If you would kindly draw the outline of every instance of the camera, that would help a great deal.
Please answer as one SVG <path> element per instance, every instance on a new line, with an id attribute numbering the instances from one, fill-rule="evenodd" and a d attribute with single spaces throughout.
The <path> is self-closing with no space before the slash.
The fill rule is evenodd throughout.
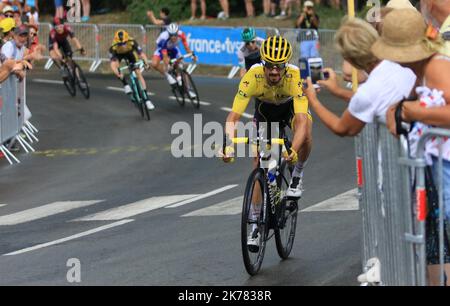
<path id="1" fill-rule="evenodd" d="M 300 69 L 301 77 L 302 79 L 306 79 L 307 77 L 311 77 L 312 82 L 316 88 L 320 86 L 317 83 L 318 80 L 325 80 L 329 78 L 329 74 L 328 73 L 323 71 L 323 59 L 321 58 L 301 58 L 300 61 Z"/>

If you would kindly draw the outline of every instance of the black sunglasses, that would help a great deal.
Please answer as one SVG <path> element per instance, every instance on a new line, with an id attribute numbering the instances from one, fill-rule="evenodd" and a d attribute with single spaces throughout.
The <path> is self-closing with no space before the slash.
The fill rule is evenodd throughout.
<path id="1" fill-rule="evenodd" d="M 15 16 L 12 14 L 5 14 L 4 16 L 7 18 L 12 18 Z"/>
<path id="2" fill-rule="evenodd" d="M 253 40 L 254 41 L 246 42 L 246 45 L 254 44 L 257 42 Z"/>
<path id="3" fill-rule="evenodd" d="M 287 64 L 285 63 L 279 64 L 275 64 L 267 62 L 264 62 L 264 67 L 270 70 L 274 69 L 274 68 L 278 70 L 282 70 L 286 68 Z"/>

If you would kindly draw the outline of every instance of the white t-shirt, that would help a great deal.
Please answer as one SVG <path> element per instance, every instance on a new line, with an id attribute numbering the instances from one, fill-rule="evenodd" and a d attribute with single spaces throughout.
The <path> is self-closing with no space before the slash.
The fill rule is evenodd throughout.
<path id="1" fill-rule="evenodd" d="M 349 112 L 356 118 L 366 123 L 371 123 L 375 121 L 386 123 L 386 113 L 389 107 L 410 96 L 416 81 L 416 77 L 412 70 L 403 67 L 398 64 L 384 60 L 370 73 L 367 81 L 360 86 L 355 94 L 352 98 L 349 105 Z"/>
<path id="2" fill-rule="evenodd" d="M 4 54 L 7 59 L 22 60 L 24 56 L 24 54 L 25 48 L 23 47 L 19 49 L 16 45 L 14 41 L 15 40 L 12 40 L 5 43 L 1 49 L 1 53 Z"/>

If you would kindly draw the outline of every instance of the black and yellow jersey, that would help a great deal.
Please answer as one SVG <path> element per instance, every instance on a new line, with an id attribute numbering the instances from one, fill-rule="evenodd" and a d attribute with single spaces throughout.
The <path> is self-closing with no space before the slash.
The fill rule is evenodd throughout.
<path id="1" fill-rule="evenodd" d="M 245 111 L 252 97 L 253 97 L 263 102 L 275 105 L 279 105 L 293 101 L 295 114 L 307 114 L 310 119 L 312 119 L 308 109 L 308 101 L 302 90 L 303 84 L 300 74 L 300 70 L 297 66 L 291 65 L 287 66 L 285 74 L 280 83 L 274 86 L 269 85 L 265 77 L 263 65 L 259 64 L 253 66 L 245 75 L 242 79 L 239 86 L 239 90 L 234 99 L 232 111 L 239 114 L 243 114 Z"/>
<path id="2" fill-rule="evenodd" d="M 143 51 L 142 49 L 136 41 L 131 39 L 127 43 L 123 45 L 117 44 L 117 43 L 112 45 L 109 50 L 111 60 L 120 60 L 124 58 L 134 58 L 137 60 L 139 56 Z"/>

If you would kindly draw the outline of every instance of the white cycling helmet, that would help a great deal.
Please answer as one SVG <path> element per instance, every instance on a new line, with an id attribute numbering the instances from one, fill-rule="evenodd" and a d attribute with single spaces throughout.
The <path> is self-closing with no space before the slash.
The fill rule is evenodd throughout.
<path id="1" fill-rule="evenodd" d="M 178 34 L 179 28 L 178 24 L 174 23 L 172 23 L 167 26 L 167 30 L 170 36 L 171 35 L 176 35 Z"/>

